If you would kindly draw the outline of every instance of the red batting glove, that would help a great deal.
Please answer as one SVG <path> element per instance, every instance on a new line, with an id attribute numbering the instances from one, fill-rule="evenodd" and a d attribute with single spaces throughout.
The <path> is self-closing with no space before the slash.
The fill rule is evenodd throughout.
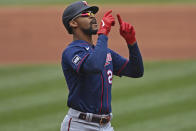
<path id="1" fill-rule="evenodd" d="M 117 14 L 117 16 L 120 26 L 120 33 L 123 38 L 124 36 L 125 41 L 126 39 L 127 44 L 132 45 L 135 43 L 136 43 L 135 31 L 132 25 L 123 21 L 122 20 L 119 14 Z"/>
<path id="2" fill-rule="evenodd" d="M 111 26 L 114 26 L 115 22 L 115 20 L 113 16 L 111 14 L 112 10 L 108 11 L 107 13 L 105 13 L 103 18 L 102 18 L 100 27 L 97 33 L 99 34 L 97 35 L 104 34 L 107 36 L 109 33 L 111 29 Z"/>

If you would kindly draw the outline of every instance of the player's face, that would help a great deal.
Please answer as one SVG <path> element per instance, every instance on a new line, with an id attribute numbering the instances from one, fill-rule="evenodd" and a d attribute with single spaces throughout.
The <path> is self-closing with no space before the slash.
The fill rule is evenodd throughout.
<path id="1" fill-rule="evenodd" d="M 78 28 L 80 28 L 84 33 L 88 35 L 92 35 L 97 34 L 98 28 L 97 21 L 93 13 L 92 13 L 88 11 L 87 12 L 83 12 L 83 13 L 79 15 L 80 16 L 75 19 L 75 20 L 78 24 Z"/>

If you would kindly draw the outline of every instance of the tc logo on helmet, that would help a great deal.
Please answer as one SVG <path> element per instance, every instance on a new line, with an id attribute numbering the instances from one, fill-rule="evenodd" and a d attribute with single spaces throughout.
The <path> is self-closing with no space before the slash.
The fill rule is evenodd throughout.
<path id="1" fill-rule="evenodd" d="M 81 1 L 86 5 L 87 5 L 89 4 L 85 1 Z"/>

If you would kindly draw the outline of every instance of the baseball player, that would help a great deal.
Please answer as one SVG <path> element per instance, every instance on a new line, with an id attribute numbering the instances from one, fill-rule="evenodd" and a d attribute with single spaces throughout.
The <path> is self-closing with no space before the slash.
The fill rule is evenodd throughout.
<path id="1" fill-rule="evenodd" d="M 112 11 L 111 10 L 105 13 L 101 21 L 100 27 L 98 29 L 97 21 L 95 15 L 99 9 L 97 6 L 88 6 L 87 2 L 83 1 L 78 1 L 70 5 L 65 9 L 62 17 L 63 23 L 68 33 L 73 35 L 73 40 L 65 49 L 62 54 L 62 67 L 69 91 L 68 99 L 67 104 L 69 108 L 68 112 L 63 121 L 61 125 L 61 131 L 112 131 L 114 130 L 110 122 L 112 117 L 111 100 L 111 95 L 112 79 L 113 75 L 120 76 L 124 76 L 136 78 L 142 77 L 144 72 L 142 59 L 135 36 L 135 31 L 132 25 L 127 23 L 122 20 L 119 14 L 117 14 L 118 21 L 120 25 L 120 34 L 125 40 L 127 44 L 129 52 L 129 59 L 124 58 L 112 50 L 108 48 L 108 36 L 110 32 L 111 27 L 115 25 L 115 18 L 111 15 Z M 98 35 L 98 38 L 96 44 L 92 41 L 92 35 Z"/>

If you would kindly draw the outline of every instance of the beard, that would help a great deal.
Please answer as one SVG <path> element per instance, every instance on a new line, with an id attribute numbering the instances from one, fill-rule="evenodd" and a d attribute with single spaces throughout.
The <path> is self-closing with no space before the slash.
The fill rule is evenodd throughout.
<path id="1" fill-rule="evenodd" d="M 92 24 L 89 29 L 82 29 L 83 33 L 85 33 L 87 35 L 96 35 L 98 31 L 98 29 L 94 30 L 92 28 Z"/>
<path id="2" fill-rule="evenodd" d="M 93 29 L 92 25 L 94 24 L 98 24 L 97 23 L 96 19 L 93 19 L 90 23 L 90 27 L 87 29 L 82 28 L 83 33 L 85 33 L 87 35 L 96 35 L 98 31 L 98 29 Z"/>

